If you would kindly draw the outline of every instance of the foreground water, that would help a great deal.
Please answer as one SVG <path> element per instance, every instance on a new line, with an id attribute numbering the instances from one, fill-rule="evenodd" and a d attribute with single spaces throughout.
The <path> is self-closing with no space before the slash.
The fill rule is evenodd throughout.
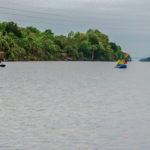
<path id="1" fill-rule="evenodd" d="M 102 62 L 12 62 L 10 63 L 6 63 L 7 67 L 5 68 L 0 68 L 0 150 L 149 150 L 150 148 L 150 68 L 149 70 L 150 63 L 141 63 L 133 62 L 129 64 L 127 69 L 114 69 L 114 63 Z"/>

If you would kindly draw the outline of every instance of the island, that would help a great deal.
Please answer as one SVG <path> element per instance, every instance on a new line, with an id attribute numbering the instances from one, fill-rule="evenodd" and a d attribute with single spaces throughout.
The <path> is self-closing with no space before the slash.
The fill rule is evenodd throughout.
<path id="1" fill-rule="evenodd" d="M 76 32 L 71 31 L 66 35 L 54 35 L 51 29 L 47 29 L 42 32 L 36 28 L 31 26 L 27 27 L 19 27 L 16 23 L 12 22 L 0 22 L 0 53 L 1 61 L 61 61 L 65 60 L 70 61 L 115 61 L 124 56 L 126 53 L 122 51 L 121 47 L 115 43 L 109 41 L 109 37 L 105 34 L 96 29 L 89 29 L 86 33 Z M 130 55 L 129 58 L 130 60 Z"/>
<path id="2" fill-rule="evenodd" d="M 146 62 L 149 62 L 150 61 L 150 57 L 145 57 L 147 58 L 143 58 L 138 61 Z"/>

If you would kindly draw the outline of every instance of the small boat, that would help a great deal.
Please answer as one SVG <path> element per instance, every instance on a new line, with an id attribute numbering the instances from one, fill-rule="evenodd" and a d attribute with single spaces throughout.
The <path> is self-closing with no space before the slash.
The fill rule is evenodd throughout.
<path id="1" fill-rule="evenodd" d="M 126 68 L 127 68 L 127 65 L 125 64 L 119 64 L 121 65 L 116 65 L 115 68 L 121 68 L 119 69 Z"/>
<path id="2" fill-rule="evenodd" d="M 0 67 L 5 67 L 7 65 L 3 64 L 0 64 Z"/>

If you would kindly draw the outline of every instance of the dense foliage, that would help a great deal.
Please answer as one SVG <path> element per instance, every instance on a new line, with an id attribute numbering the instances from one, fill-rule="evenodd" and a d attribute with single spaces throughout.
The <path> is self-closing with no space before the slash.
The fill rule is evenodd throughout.
<path id="1" fill-rule="evenodd" d="M 2 60 L 5 61 L 14 61 L 37 60 L 92 60 L 96 61 L 100 60 L 113 61 L 117 60 L 120 56 L 124 56 L 126 54 L 121 51 L 121 47 L 112 42 L 110 42 L 108 36 L 102 33 L 98 30 L 94 30 L 90 29 L 85 33 L 79 33 L 81 32 L 74 33 L 72 30 L 68 35 L 68 36 L 63 35 L 59 35 L 55 36 L 53 32 L 50 29 L 43 32 L 40 31 L 34 27 L 27 27 L 25 28 L 19 27 L 13 22 L 2 22 L 4 23 L 0 23 L 0 55 Z"/>

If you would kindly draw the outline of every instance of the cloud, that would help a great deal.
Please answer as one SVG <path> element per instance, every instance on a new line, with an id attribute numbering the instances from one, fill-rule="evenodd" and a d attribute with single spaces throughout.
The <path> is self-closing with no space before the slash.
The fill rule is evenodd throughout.
<path id="1" fill-rule="evenodd" d="M 149 8 L 150 4 L 150 0 L 32 0 L 32 2 L 29 0 L 0 0 L 0 16 L 1 20 L 12 20 L 24 26 L 31 25 L 35 26 L 43 30 L 47 28 L 51 28 L 56 34 L 62 33 L 63 34 L 69 32 L 70 30 L 79 31 L 83 32 L 89 28 L 96 28 L 110 35 L 110 38 L 115 41 L 122 44 L 126 50 L 130 50 L 130 46 L 134 47 L 133 46 L 132 41 L 135 45 L 135 40 L 140 41 L 138 37 L 141 36 L 141 40 L 142 39 L 148 42 L 147 37 L 150 33 L 150 20 L 148 19 L 150 16 L 150 10 Z M 12 9 L 2 9 L 1 7 L 14 8 Z M 145 45 L 149 44 L 143 44 L 143 48 L 147 49 Z M 135 47 L 137 50 L 137 45 L 142 43 L 138 42 Z M 136 54 L 134 50 L 131 51 Z M 121 43 L 126 43 L 125 45 Z"/>

